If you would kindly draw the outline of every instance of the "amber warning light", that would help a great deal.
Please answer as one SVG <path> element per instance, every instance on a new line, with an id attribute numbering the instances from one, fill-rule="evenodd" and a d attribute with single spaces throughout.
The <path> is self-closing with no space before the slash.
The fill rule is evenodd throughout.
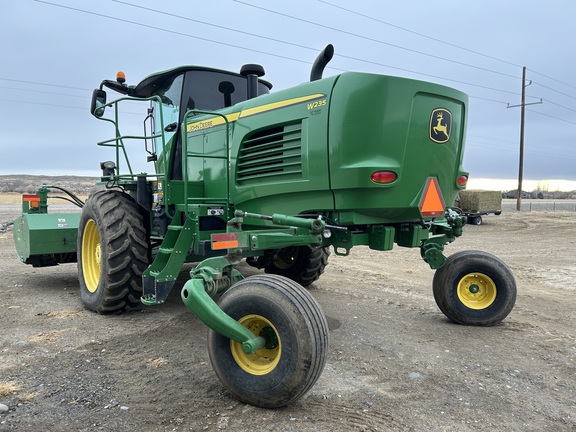
<path id="1" fill-rule="evenodd" d="M 125 83 L 126 80 L 125 73 L 121 71 L 118 71 L 116 77 L 116 81 L 121 84 Z"/>

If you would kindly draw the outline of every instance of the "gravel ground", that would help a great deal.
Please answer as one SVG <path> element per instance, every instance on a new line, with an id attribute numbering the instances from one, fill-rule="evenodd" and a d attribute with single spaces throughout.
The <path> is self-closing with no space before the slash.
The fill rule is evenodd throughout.
<path id="1" fill-rule="evenodd" d="M 225 391 L 212 370 L 206 347 L 207 329 L 183 306 L 178 295 L 191 267 L 186 267 L 166 304 L 119 316 L 100 316 L 83 308 L 79 296 L 75 264 L 35 269 L 18 262 L 11 231 L 0 234 L 0 356 L 0 431 L 199 431 L 203 430 L 342 431 L 576 431 L 576 315 L 574 311 L 576 292 L 576 212 L 517 212 L 510 210 L 499 216 L 485 216 L 483 225 L 467 227 L 465 235 L 447 247 L 447 254 L 474 248 L 492 253 L 503 259 L 514 272 L 518 286 L 518 298 L 514 310 L 500 326 L 480 328 L 451 324 L 436 307 L 431 290 L 433 271 L 421 260 L 417 249 L 398 248 L 381 253 L 357 246 L 349 257 L 331 256 L 326 272 L 309 290 L 324 309 L 330 328 L 330 345 L 326 369 L 317 383 L 305 397 L 285 408 L 274 410 L 260 409 L 238 402 Z M 19 211 L 19 206 L 0 205 L 0 221 L 11 221 Z M 248 276 L 256 271 L 244 266 L 240 270 Z"/>

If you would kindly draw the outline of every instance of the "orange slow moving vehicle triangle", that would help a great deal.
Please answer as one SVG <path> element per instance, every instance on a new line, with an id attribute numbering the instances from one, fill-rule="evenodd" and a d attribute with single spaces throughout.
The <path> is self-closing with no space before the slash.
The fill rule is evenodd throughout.
<path id="1" fill-rule="evenodd" d="M 427 217 L 444 215 L 445 203 L 440 190 L 437 179 L 434 177 L 429 177 L 419 206 L 422 216 Z"/>

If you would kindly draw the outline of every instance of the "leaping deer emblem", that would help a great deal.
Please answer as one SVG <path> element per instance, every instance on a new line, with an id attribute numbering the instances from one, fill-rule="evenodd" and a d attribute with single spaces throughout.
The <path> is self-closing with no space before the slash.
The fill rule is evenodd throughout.
<path id="1" fill-rule="evenodd" d="M 450 139 L 452 117 L 451 112 L 443 108 L 439 108 L 434 110 L 433 111 L 430 119 L 429 132 L 429 136 L 431 140 L 435 142 L 440 144 L 445 143 Z"/>
<path id="2" fill-rule="evenodd" d="M 449 135 L 446 124 L 442 124 L 443 117 L 443 113 L 441 112 L 439 113 L 438 113 L 436 118 L 437 124 L 433 129 L 437 135 L 440 131 L 441 132 L 447 137 L 449 137 Z"/>

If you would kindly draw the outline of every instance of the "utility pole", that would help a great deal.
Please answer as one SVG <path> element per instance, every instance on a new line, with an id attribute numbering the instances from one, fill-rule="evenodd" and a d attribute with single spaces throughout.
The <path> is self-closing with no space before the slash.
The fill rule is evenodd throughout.
<path id="1" fill-rule="evenodd" d="M 535 102 L 526 104 L 525 99 L 525 93 L 526 87 L 532 84 L 531 80 L 526 85 L 526 66 L 524 66 L 522 70 L 522 80 L 521 105 L 510 105 L 509 102 L 506 108 L 521 107 L 520 141 L 519 161 L 518 180 L 517 203 L 516 209 L 519 211 L 521 210 L 521 198 L 522 192 L 523 170 L 524 148 L 524 138 L 525 116 L 525 108 L 527 105 L 540 104 L 543 102 L 541 98 L 539 102 Z"/>

